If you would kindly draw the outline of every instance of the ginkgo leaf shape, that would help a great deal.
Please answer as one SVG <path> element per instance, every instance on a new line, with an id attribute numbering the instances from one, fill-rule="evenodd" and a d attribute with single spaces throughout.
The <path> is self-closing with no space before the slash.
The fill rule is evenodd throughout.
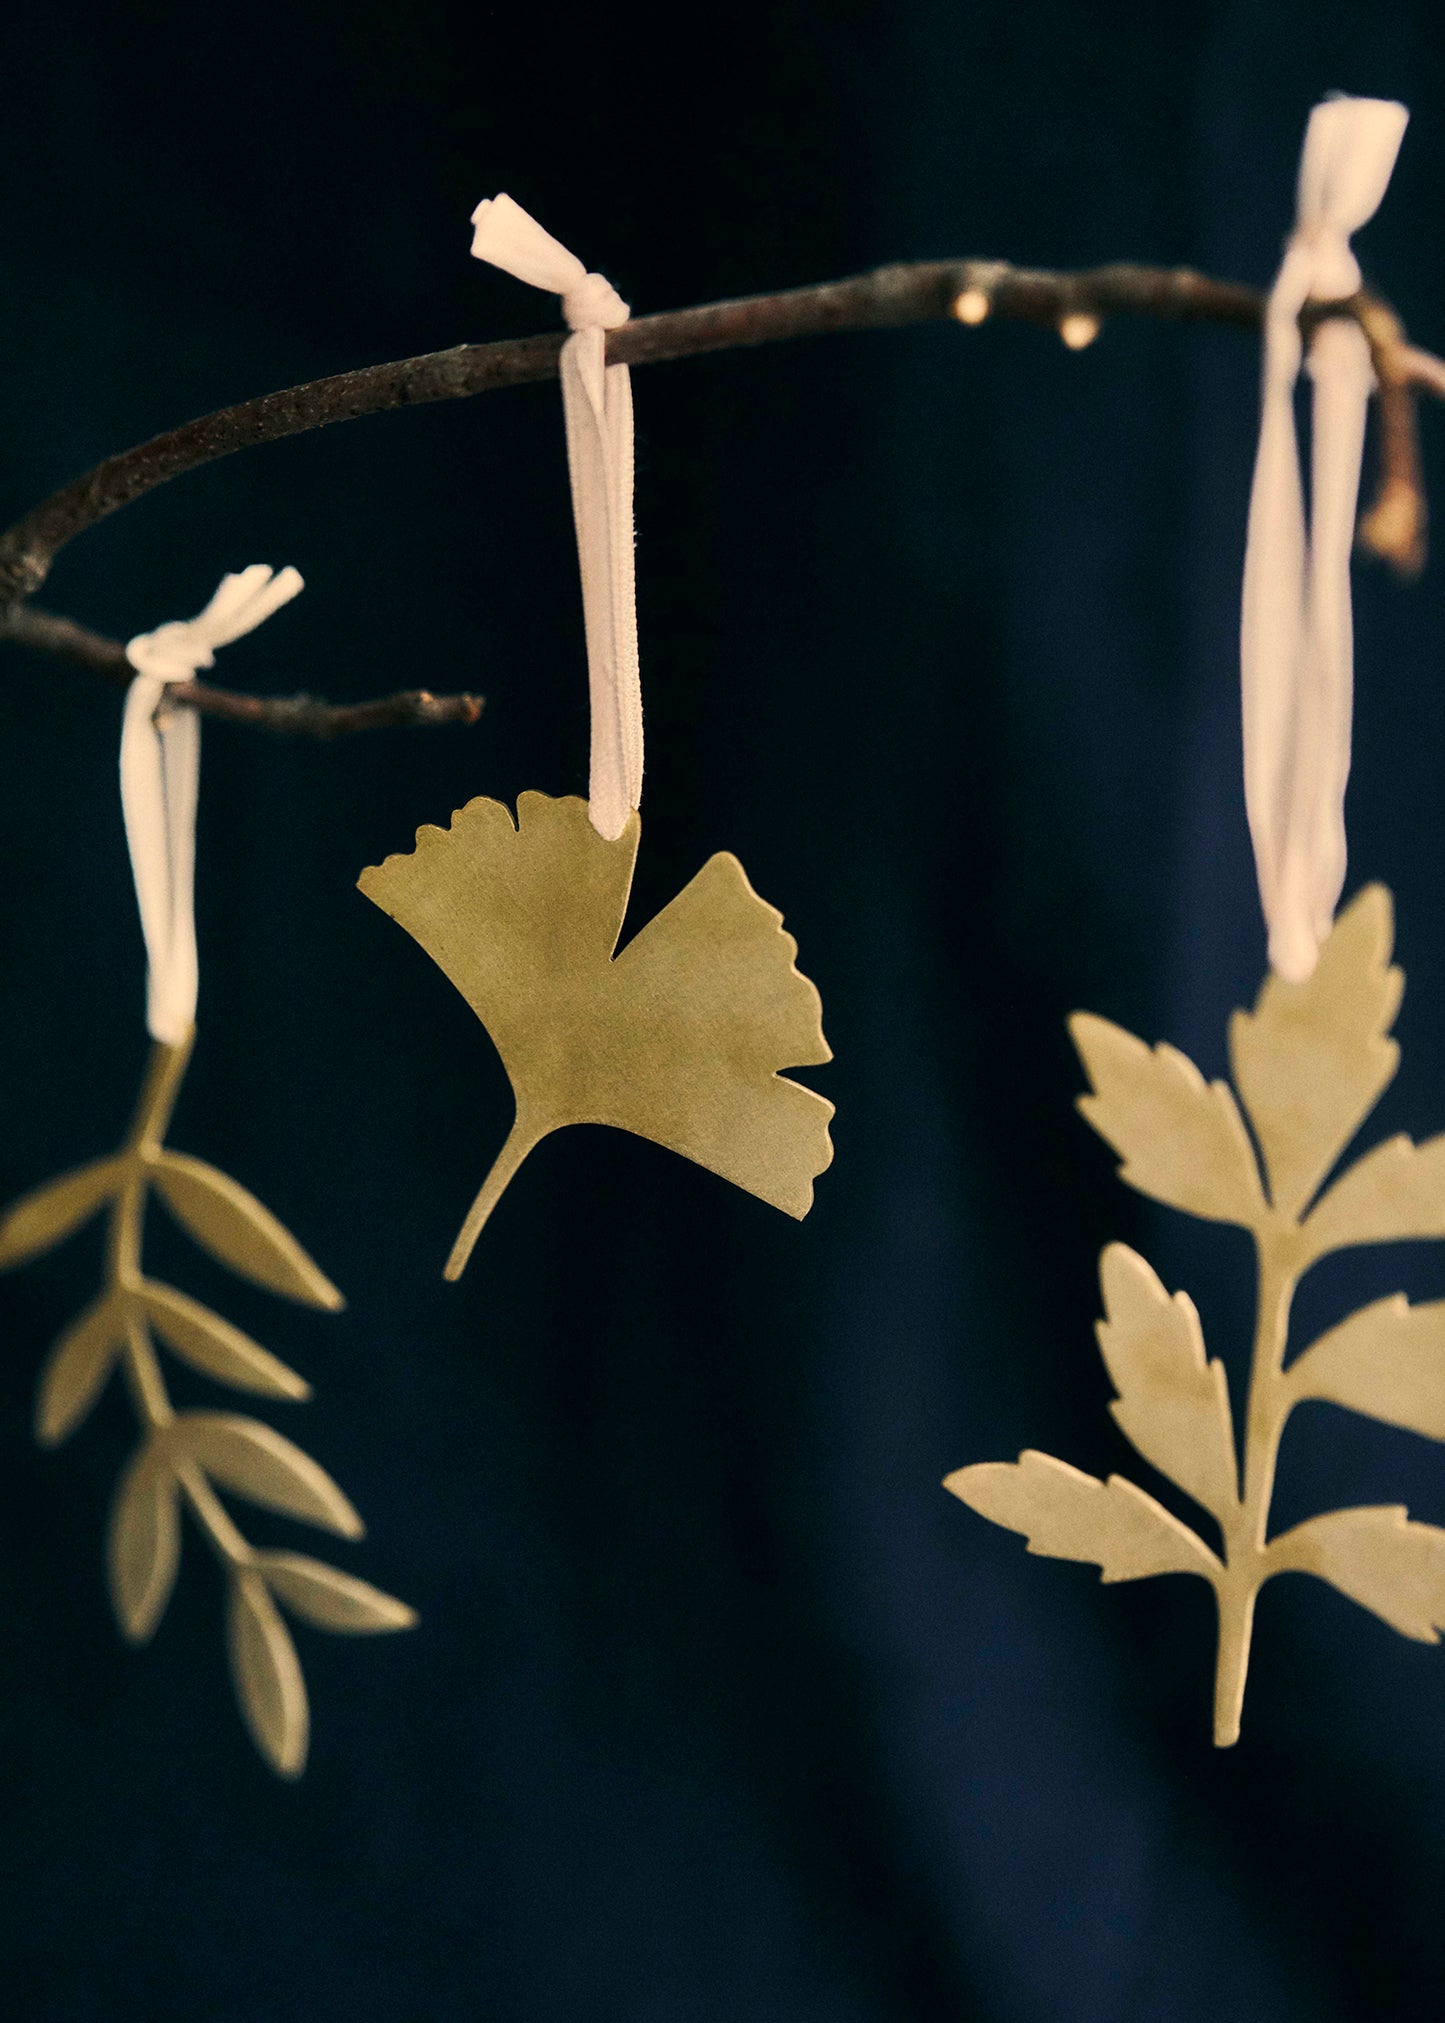
<path id="1" fill-rule="evenodd" d="M 720 853 L 617 954 L 641 832 L 635 814 L 618 840 L 607 842 L 591 827 L 585 801 L 528 792 L 519 797 L 516 823 L 505 805 L 480 797 L 455 814 L 450 829 L 421 828 L 415 850 L 363 871 L 359 888 L 418 941 L 471 1005 L 492 1038 L 514 1089 L 517 1121 L 465 1223 L 445 1270 L 458 1278 L 485 1221 L 523 1158 L 546 1134 L 573 1123 L 606 1124 L 654 1140 L 799 1219 L 812 1207 L 814 1179 L 830 1164 L 832 1104 L 779 1071 L 829 1061 L 817 990 L 795 967 L 796 947 L 778 912 L 754 893 L 736 857 Z"/>

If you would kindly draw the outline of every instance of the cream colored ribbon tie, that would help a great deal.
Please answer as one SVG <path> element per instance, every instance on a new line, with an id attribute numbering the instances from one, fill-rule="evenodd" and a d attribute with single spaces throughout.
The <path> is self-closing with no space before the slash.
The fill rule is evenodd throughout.
<path id="1" fill-rule="evenodd" d="M 582 586 L 591 711 L 589 818 L 602 837 L 615 840 L 640 802 L 643 765 L 643 733 L 636 618 L 633 495 L 634 457 L 630 373 L 625 365 L 605 363 L 606 331 L 627 321 L 631 311 L 603 275 L 591 272 L 506 194 L 500 194 L 476 206 L 472 254 L 534 287 L 559 295 L 572 334 L 563 346 L 560 364 L 571 489 Z"/>
<path id="2" fill-rule="evenodd" d="M 304 587 L 298 571 L 255 565 L 224 578 L 205 610 L 192 620 L 169 623 L 129 641 L 125 653 L 136 672 L 127 692 L 119 751 L 123 814 L 147 954 L 147 1026 L 153 1039 L 174 1046 L 184 1041 L 194 1022 L 198 988 L 198 964 L 194 914 L 195 830 L 199 780 L 200 720 L 195 709 L 164 706 L 164 689 L 214 665 L 214 651 L 253 630 Z"/>
<path id="3" fill-rule="evenodd" d="M 1409 114 L 1401 104 L 1337 96 L 1314 108 L 1307 129 L 1299 173 L 1296 223 L 1266 308 L 1260 434 L 1250 503 L 1242 605 L 1241 648 L 1245 792 L 1272 968 L 1291 982 L 1308 978 L 1333 921 L 1346 870 L 1344 802 L 1350 759 L 1353 689 L 1350 566 L 1367 405 L 1375 381 L 1367 344 L 1358 324 L 1343 318 L 1325 320 L 1314 335 L 1308 360 L 1312 397 L 1311 511 L 1307 533 L 1293 400 L 1303 352 L 1298 318 L 1306 302 L 1347 298 L 1362 285 L 1349 237 L 1375 213 L 1388 185 Z"/>

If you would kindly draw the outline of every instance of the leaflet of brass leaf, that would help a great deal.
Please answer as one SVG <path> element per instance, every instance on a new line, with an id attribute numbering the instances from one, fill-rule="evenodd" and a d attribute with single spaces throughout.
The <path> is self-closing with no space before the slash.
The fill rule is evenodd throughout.
<path id="1" fill-rule="evenodd" d="M 193 1370 L 239 1390 L 290 1401 L 309 1397 L 307 1382 L 233 1325 L 185 1294 L 146 1277 L 141 1260 L 144 1208 L 152 1189 L 200 1246 L 239 1275 L 293 1300 L 335 1312 L 343 1298 L 297 1242 L 253 1196 L 220 1171 L 163 1145 L 192 1048 L 194 1033 L 178 1046 L 155 1043 L 132 1128 L 118 1154 L 57 1178 L 19 1201 L 0 1218 L 0 1269 L 17 1265 L 52 1248 L 106 1207 L 110 1224 L 102 1295 L 56 1341 L 39 1377 L 35 1428 L 42 1445 L 56 1446 L 84 1420 L 119 1365 L 141 1426 L 141 1440 L 120 1477 L 111 1510 L 108 1540 L 109 1589 L 121 1629 L 135 1643 L 151 1638 L 169 1601 L 179 1564 L 182 1507 L 187 1505 L 228 1578 L 228 1654 L 238 1702 L 257 1747 L 276 1773 L 294 1779 L 305 1766 L 309 1734 L 308 1700 L 300 1663 L 277 1602 L 315 1627 L 358 1635 L 406 1629 L 417 1621 L 409 1606 L 333 1566 L 297 1553 L 256 1549 L 242 1536 L 216 1491 L 221 1490 L 352 1540 L 363 1535 L 363 1523 L 342 1491 L 315 1461 L 267 1424 L 233 1413 L 173 1409 L 156 1339 Z"/>
<path id="2" fill-rule="evenodd" d="M 459 1278 L 482 1228 L 523 1158 L 545 1135 L 573 1123 L 610 1124 L 661 1143 L 799 1219 L 812 1207 L 813 1181 L 830 1163 L 832 1104 L 778 1071 L 829 1061 L 817 990 L 795 967 L 796 945 L 730 854 L 715 854 L 687 886 L 616 955 L 636 861 L 641 822 L 634 813 L 618 840 L 606 842 L 591 825 L 585 801 L 527 792 L 518 799 L 516 824 L 505 805 L 480 797 L 455 814 L 450 829 L 422 828 L 414 851 L 363 871 L 359 888 L 418 941 L 472 1006 L 495 1043 L 515 1092 L 516 1121 L 456 1240 L 444 1276 Z"/>
<path id="3" fill-rule="evenodd" d="M 1233 1077 L 1263 1159 L 1262 1173 L 1234 1093 L 1166 1044 L 1153 1048 L 1102 1018 L 1076 1013 L 1069 1027 L 1093 1087 L 1078 1107 L 1122 1159 L 1121 1177 L 1143 1193 L 1200 1218 L 1240 1224 L 1254 1235 L 1258 1263 L 1257 1318 L 1241 1458 L 1237 1453 L 1223 1366 L 1207 1359 L 1197 1312 L 1184 1291 L 1169 1296 L 1145 1260 L 1120 1243 L 1102 1252 L 1100 1350 L 1117 1395 L 1110 1412 L 1142 1457 L 1207 1511 L 1219 1529 L 1220 1552 L 1122 1476 L 1101 1482 L 1046 1454 L 1026 1450 L 1015 1463 L 963 1467 L 944 1485 L 983 1516 L 1026 1535 L 1031 1553 L 1099 1564 L 1105 1583 L 1180 1571 L 1202 1575 L 1215 1590 L 1219 1626 L 1213 1733 L 1219 1746 L 1237 1741 L 1257 1591 L 1273 1574 L 1299 1570 L 1324 1580 L 1411 1639 L 1436 1643 L 1445 1624 L 1445 1529 L 1410 1521 L 1401 1505 L 1337 1509 L 1270 1538 L 1267 1524 L 1282 1431 L 1295 1406 L 1320 1399 L 1433 1439 L 1445 1440 L 1445 1301 L 1410 1306 L 1400 1294 L 1364 1306 L 1286 1362 L 1291 1297 L 1303 1273 L 1326 1254 L 1354 1245 L 1445 1237 L 1445 1135 L 1417 1144 L 1402 1135 L 1371 1148 L 1319 1192 L 1397 1069 L 1399 1048 L 1390 1037 L 1404 978 L 1391 964 L 1392 906 L 1387 890 L 1369 886 L 1338 919 L 1308 982 L 1265 981 L 1252 1012 L 1236 1011 L 1228 1033 Z"/>

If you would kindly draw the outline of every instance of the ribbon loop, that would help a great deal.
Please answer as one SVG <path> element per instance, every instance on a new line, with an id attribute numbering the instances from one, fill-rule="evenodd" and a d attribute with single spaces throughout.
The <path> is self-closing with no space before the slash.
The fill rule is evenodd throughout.
<path id="1" fill-rule="evenodd" d="M 147 1025 L 153 1039 L 170 1046 L 182 1043 L 193 1025 L 198 991 L 198 964 L 194 916 L 194 862 L 200 750 L 200 720 L 194 709 L 164 708 L 165 688 L 214 665 L 215 649 L 249 633 L 304 587 L 298 571 L 255 565 L 224 579 L 205 610 L 192 620 L 171 622 L 129 641 L 125 653 L 136 672 L 127 692 L 122 724 L 120 770 L 123 813 L 147 955 Z"/>
<path id="2" fill-rule="evenodd" d="M 627 321 L 631 310 L 603 275 L 591 272 L 507 195 L 481 201 L 474 212 L 472 255 L 562 299 L 564 317 L 573 333 L 563 347 L 560 365 L 572 500 L 582 586 L 591 714 L 590 818 L 601 835 L 615 840 L 640 802 L 643 765 L 643 734 L 636 619 L 633 494 L 634 454 L 630 374 L 626 365 L 606 365 L 605 331 Z"/>
<path id="3" fill-rule="evenodd" d="M 1346 872 L 1344 800 L 1350 760 L 1353 677 L 1349 572 L 1367 405 L 1374 382 L 1368 347 L 1359 326 L 1337 319 L 1320 326 L 1311 348 L 1312 416 L 1311 514 L 1307 534 L 1293 401 L 1302 355 L 1298 316 L 1307 302 L 1337 300 L 1355 293 L 1362 279 L 1348 237 L 1374 214 L 1388 184 L 1409 114 L 1395 102 L 1336 97 L 1311 113 L 1301 159 L 1296 223 L 1266 309 L 1260 433 L 1250 503 L 1241 618 L 1242 703 L 1246 800 L 1272 968 L 1292 982 L 1307 979 L 1329 931 Z"/>

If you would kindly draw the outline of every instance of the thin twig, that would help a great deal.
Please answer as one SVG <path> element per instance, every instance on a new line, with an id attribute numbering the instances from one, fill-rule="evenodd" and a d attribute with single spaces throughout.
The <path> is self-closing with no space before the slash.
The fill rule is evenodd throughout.
<path id="1" fill-rule="evenodd" d="M 261 696 L 236 692 L 195 681 L 170 685 L 165 692 L 166 704 L 192 707 L 201 714 L 282 734 L 310 736 L 321 739 L 378 728 L 475 724 L 483 710 L 483 698 L 470 694 L 434 695 L 424 690 L 405 691 L 357 704 L 333 704 L 303 693 L 291 696 Z M 0 618 L 0 638 L 57 656 L 89 669 L 123 689 L 135 674 L 121 643 L 64 617 L 21 603 Z"/>
<path id="2" fill-rule="evenodd" d="M 1420 384 L 1439 396 L 1445 391 L 1440 378 L 1418 373 L 1418 362 L 1426 362 L 1444 375 L 1440 362 L 1407 346 L 1402 323 L 1389 306 L 1376 298 L 1361 294 L 1355 301 L 1357 318 L 1370 346 L 1377 379 L 1376 407 L 1379 424 L 1379 457 L 1374 501 L 1359 521 L 1358 540 L 1366 550 L 1387 560 L 1406 579 L 1418 576 L 1425 565 L 1428 513 L 1419 440 L 1415 387 Z"/>
<path id="3" fill-rule="evenodd" d="M 1257 328 L 1265 305 L 1261 291 L 1187 270 L 1118 263 L 1072 273 L 1021 269 L 1002 262 L 970 260 L 891 265 L 842 281 L 637 318 L 607 334 L 608 360 L 638 365 L 800 337 L 950 319 L 973 325 L 995 316 L 1055 328 L 1073 349 L 1091 342 L 1104 318 L 1120 313 Z M 79 533 L 173 477 L 250 446 L 403 406 L 460 398 L 556 376 L 563 332 L 475 346 L 471 345 L 346 373 L 251 400 L 194 421 L 107 460 L 45 500 L 0 536 L 0 608 L 10 608 L 9 635 L 113 674 L 118 646 L 53 617 L 25 632 L 16 607 L 43 584 L 58 552 Z M 1358 320 L 1371 344 L 1380 385 L 1381 487 L 1360 528 L 1363 544 L 1409 575 L 1423 562 L 1424 508 L 1413 389 L 1445 397 L 1445 364 L 1410 345 L 1391 310 L 1362 293 L 1338 304 L 1310 305 L 1306 328 L 1333 314 Z M 475 721 L 475 698 L 400 696 L 348 709 L 296 699 L 250 707 L 253 700 L 187 683 L 170 692 L 177 702 L 284 730 L 351 729 L 378 723 Z"/>
<path id="4" fill-rule="evenodd" d="M 483 698 L 470 694 L 435 695 L 425 690 L 400 691 L 356 704 L 334 704 L 301 691 L 291 696 L 261 696 L 218 689 L 199 682 L 172 684 L 164 694 L 168 704 L 192 707 L 204 715 L 287 735 L 301 735 L 322 739 L 383 728 L 467 726 L 477 723 L 484 706 Z"/>
<path id="5" fill-rule="evenodd" d="M 1056 326 L 1071 314 L 1124 312 L 1250 325 L 1260 321 L 1259 292 L 1183 271 L 1120 265 L 1074 274 L 1033 272 L 994 262 L 964 261 L 889 266 L 843 281 L 634 319 L 607 334 L 607 359 L 637 365 L 799 337 L 949 319 L 961 298 L 981 293 L 998 316 Z M 556 377 L 565 331 L 517 340 L 469 346 L 365 368 L 267 395 L 198 419 L 106 460 L 47 499 L 0 536 L 0 604 L 31 596 L 41 587 L 59 550 L 78 534 L 169 479 L 248 447 L 399 407 L 461 398 Z"/>

